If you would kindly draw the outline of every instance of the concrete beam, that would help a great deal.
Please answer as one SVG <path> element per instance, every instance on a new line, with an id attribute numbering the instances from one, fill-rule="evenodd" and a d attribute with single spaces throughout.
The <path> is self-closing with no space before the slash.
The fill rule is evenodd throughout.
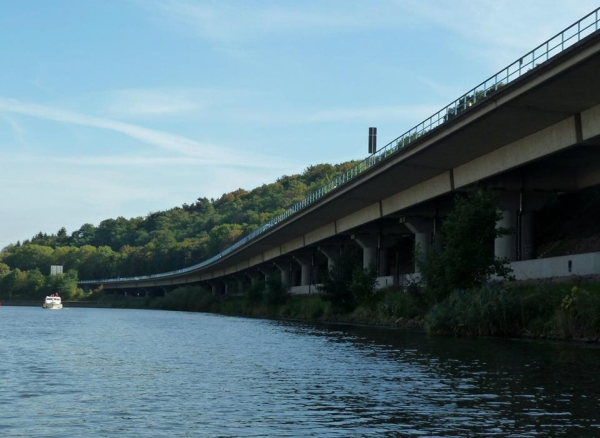
<path id="1" fill-rule="evenodd" d="M 456 189 L 466 186 L 540 158 L 557 152 L 577 144 L 577 136 L 575 118 L 571 117 L 551 126 L 473 160 L 454 169 L 454 183 Z"/>
<path id="2" fill-rule="evenodd" d="M 290 253 L 291 252 L 295 251 L 304 247 L 304 236 L 301 236 L 297 238 L 287 242 L 281 245 L 281 255 Z"/>
<path id="3" fill-rule="evenodd" d="M 340 233 L 351 229 L 375 220 L 381 217 L 380 203 L 378 202 L 337 220 L 336 225 L 337 232 Z"/>
<path id="4" fill-rule="evenodd" d="M 593 137 L 600 136 L 600 104 L 581 113 L 582 137 L 583 141 L 589 140 Z"/>
<path id="5" fill-rule="evenodd" d="M 263 259 L 266 263 L 266 261 L 274 259 L 280 256 L 281 256 L 281 247 L 277 246 L 263 253 Z"/>
<path id="6" fill-rule="evenodd" d="M 249 259 L 249 267 L 253 267 L 258 265 L 264 262 L 262 253 L 256 256 Z"/>
<path id="7" fill-rule="evenodd" d="M 307 233 L 304 237 L 304 241 L 305 245 L 310 245 L 314 243 L 319 242 L 336 235 L 336 223 L 332 222 L 311 232 Z"/>
<path id="8" fill-rule="evenodd" d="M 216 270 L 218 271 L 214 271 L 212 277 L 213 279 L 217 279 L 225 276 L 226 275 L 224 270 Z"/>
<path id="9" fill-rule="evenodd" d="M 384 216 L 392 214 L 447 193 L 451 192 L 453 188 L 452 183 L 452 174 L 448 171 L 414 186 L 408 189 L 382 200 L 382 211 Z"/>

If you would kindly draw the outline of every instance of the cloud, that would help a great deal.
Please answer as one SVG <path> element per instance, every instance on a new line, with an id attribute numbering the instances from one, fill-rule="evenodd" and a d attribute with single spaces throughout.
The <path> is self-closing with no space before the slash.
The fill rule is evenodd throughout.
<path id="1" fill-rule="evenodd" d="M 177 114 L 195 111 L 206 106 L 203 102 L 190 98 L 190 94 L 183 91 L 139 90 L 120 90 L 109 93 L 106 109 L 110 113 L 119 116 L 129 117 L 146 116 L 163 116 L 173 114 Z"/>
<path id="2" fill-rule="evenodd" d="M 121 155 L 112 155 L 110 156 L 67 157 L 52 158 L 52 162 L 68 164 L 91 166 L 171 166 L 193 166 L 209 164 L 213 164 L 219 167 L 219 163 L 211 163 L 201 158 L 181 157 L 149 157 Z M 280 164 L 275 165 L 269 162 L 261 162 L 251 165 L 244 165 L 244 167 L 263 168 L 269 169 L 273 168 L 280 169 Z M 223 164 L 234 168 L 243 166 L 239 164 L 234 165 L 228 162 Z"/>
<path id="3" fill-rule="evenodd" d="M 382 26 L 396 26 L 404 22 L 401 14 L 391 14 L 389 9 L 399 11 L 394 2 L 379 2 L 376 9 L 366 2 L 346 0 L 342 3 L 335 1 L 303 1 L 300 6 L 292 6 L 288 3 L 271 4 L 241 1 L 237 2 L 217 2 L 219 6 L 205 2 L 194 2 L 187 0 L 165 0 L 151 3 L 155 11 L 160 11 L 162 17 L 166 17 L 179 25 L 178 29 L 183 28 L 204 39 L 220 43 L 232 44 L 245 43 L 271 36 L 301 35 L 305 38 L 312 35 L 359 31 Z M 139 3 L 148 9 L 148 4 Z"/>
<path id="4" fill-rule="evenodd" d="M 19 145 L 23 146 L 27 146 L 27 143 L 25 139 L 25 131 L 23 127 L 16 121 L 12 118 L 7 116 L 0 117 L 7 122 L 11 127 L 13 131 L 15 139 Z"/>
<path id="5" fill-rule="evenodd" d="M 263 157 L 234 150 L 229 148 L 208 143 L 203 143 L 180 136 L 161 131 L 149 129 L 133 124 L 120 122 L 108 119 L 89 116 L 69 111 L 41 105 L 26 103 L 14 99 L 0 98 L 0 112 L 18 114 L 58 122 L 85 126 L 117 132 L 156 147 L 200 160 L 204 163 L 258 167 L 263 167 L 268 160 Z"/>

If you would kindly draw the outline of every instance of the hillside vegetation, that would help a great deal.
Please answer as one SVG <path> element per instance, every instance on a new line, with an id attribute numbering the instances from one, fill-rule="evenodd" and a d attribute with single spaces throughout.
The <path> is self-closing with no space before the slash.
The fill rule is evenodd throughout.
<path id="1" fill-rule="evenodd" d="M 356 162 L 347 162 L 337 165 L 321 164 L 308 167 L 302 174 L 280 177 L 276 182 L 263 185 L 250 191 L 240 189 L 223 195 L 218 199 L 199 198 L 193 203 L 163 211 L 150 213 L 145 217 L 106 219 L 97 226 L 85 224 L 70 234 L 63 228 L 50 235 L 40 232 L 29 240 L 9 245 L 0 252 L 0 297 L 9 295 L 36 298 L 46 293 L 44 278 L 49 274 L 50 265 L 62 265 L 69 274 L 70 284 L 78 279 L 91 279 L 135 276 L 168 271 L 196 264 L 220 252 L 242 237 L 305 198 L 308 194 L 329 182 L 332 177 L 351 168 Z M 64 288 L 67 296 L 76 292 L 67 292 L 73 288 Z"/>

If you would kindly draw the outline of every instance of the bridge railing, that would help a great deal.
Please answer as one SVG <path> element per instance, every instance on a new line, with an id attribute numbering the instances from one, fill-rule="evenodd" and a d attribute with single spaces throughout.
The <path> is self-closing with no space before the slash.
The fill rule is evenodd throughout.
<path id="1" fill-rule="evenodd" d="M 312 192 L 304 199 L 273 218 L 217 255 L 195 265 L 174 271 L 135 277 L 80 281 L 79 283 L 107 283 L 153 279 L 193 271 L 213 263 L 256 238 L 272 227 L 322 198 L 330 192 L 354 179 L 367 170 L 372 168 L 438 127 L 455 118 L 475 105 L 490 98 L 506 85 L 544 63 L 581 40 L 599 30 L 600 7 L 587 15 L 484 81 L 439 111 L 393 140 L 376 152 L 358 163 L 350 169 L 334 177 L 329 183 Z"/>

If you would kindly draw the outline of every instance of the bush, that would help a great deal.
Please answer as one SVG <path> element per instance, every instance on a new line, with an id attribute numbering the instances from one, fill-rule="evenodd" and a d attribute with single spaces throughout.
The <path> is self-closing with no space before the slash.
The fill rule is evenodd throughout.
<path id="1" fill-rule="evenodd" d="M 155 309 L 170 310 L 185 311 L 206 312 L 211 311 L 216 299 L 211 293 L 197 286 L 184 286 L 167 293 L 163 296 L 154 298 L 147 303 L 148 307 Z"/>
<path id="2" fill-rule="evenodd" d="M 342 311 L 350 311 L 354 309 L 356 305 L 350 286 L 355 268 L 360 264 L 360 255 L 358 251 L 353 248 L 346 248 L 335 261 L 334 265 L 323 279 L 323 283 L 320 289 L 326 300 L 330 301 L 335 308 Z"/>
<path id="3" fill-rule="evenodd" d="M 453 210 L 448 215 L 438 236 L 437 247 L 426 256 L 417 253 L 416 257 L 421 276 L 428 291 L 432 303 L 441 301 L 454 290 L 467 290 L 479 287 L 489 280 L 493 275 L 504 279 L 510 278 L 510 268 L 507 260 L 495 257 L 491 245 L 495 238 L 507 234 L 509 230 L 496 228 L 496 223 L 502 216 L 497 211 L 497 202 L 492 193 L 484 190 L 476 190 L 465 196 L 457 196 Z"/>
<path id="4" fill-rule="evenodd" d="M 289 294 L 285 287 L 282 284 L 280 275 L 274 275 L 267 276 L 266 283 L 266 289 L 264 293 L 264 297 L 268 305 L 279 305 L 283 304 L 288 300 Z"/>
<path id="5" fill-rule="evenodd" d="M 427 307 L 419 290 L 415 288 L 399 289 L 393 287 L 389 287 L 379 291 L 381 298 L 378 302 L 378 308 L 381 315 L 384 319 L 392 318 L 395 320 L 401 317 L 411 319 L 423 316 L 426 312 Z"/>
<path id="6" fill-rule="evenodd" d="M 252 281 L 247 293 L 247 297 L 249 302 L 255 304 L 259 303 L 263 301 L 264 293 L 266 288 L 266 284 L 264 280 L 260 279 L 257 279 Z"/>
<path id="7" fill-rule="evenodd" d="M 523 329 L 520 316 L 520 306 L 514 289 L 509 289 L 497 284 L 488 284 L 479 289 L 467 291 L 460 290 L 452 293 L 443 301 L 433 306 L 426 316 L 426 326 L 429 333 L 464 335 L 505 336 L 519 334 Z"/>
<path id="8" fill-rule="evenodd" d="M 353 270 L 349 288 L 350 293 L 354 300 L 355 305 L 374 305 L 375 301 L 373 299 L 375 287 L 377 282 L 375 265 L 373 265 L 368 269 L 364 269 L 360 267 L 357 267 Z"/>

